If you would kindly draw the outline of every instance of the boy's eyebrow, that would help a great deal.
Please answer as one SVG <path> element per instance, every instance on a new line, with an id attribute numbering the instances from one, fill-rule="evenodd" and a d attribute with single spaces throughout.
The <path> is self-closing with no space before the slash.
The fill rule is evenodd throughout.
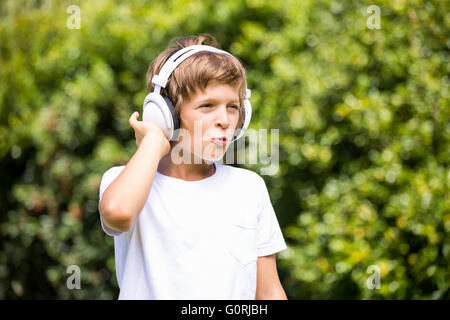
<path id="1" fill-rule="evenodd" d="M 213 98 L 208 98 L 195 102 L 199 104 L 202 103 L 214 101 L 217 101 L 217 99 Z M 239 100 L 235 99 L 235 100 L 230 101 L 230 103 L 239 103 Z"/>

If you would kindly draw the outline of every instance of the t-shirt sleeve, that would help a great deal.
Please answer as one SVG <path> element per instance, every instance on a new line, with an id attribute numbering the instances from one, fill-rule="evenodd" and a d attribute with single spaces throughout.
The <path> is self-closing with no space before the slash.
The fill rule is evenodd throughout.
<path id="1" fill-rule="evenodd" d="M 104 192 L 107 188 L 119 175 L 123 170 L 126 166 L 117 166 L 109 169 L 103 174 L 100 185 L 99 192 L 99 205 L 102 198 Z M 102 228 L 107 235 L 112 236 L 117 236 L 121 234 L 122 234 L 122 232 L 114 230 L 108 227 L 104 222 L 101 215 L 100 214 L 100 219 Z"/>
<path id="2" fill-rule="evenodd" d="M 264 180 L 259 176 L 260 196 L 258 222 L 258 256 L 264 256 L 273 254 L 283 250 L 287 249 L 285 241 L 269 196 L 269 194 Z"/>

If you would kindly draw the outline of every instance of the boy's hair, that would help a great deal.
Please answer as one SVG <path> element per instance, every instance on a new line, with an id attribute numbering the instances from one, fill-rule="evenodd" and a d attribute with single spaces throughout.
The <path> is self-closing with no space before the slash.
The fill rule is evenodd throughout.
<path id="1" fill-rule="evenodd" d="M 237 126 L 238 129 L 242 124 L 243 101 L 246 87 L 247 87 L 245 70 L 239 58 L 223 53 L 217 53 L 206 51 L 202 51 L 192 55 L 183 61 L 172 73 L 168 79 L 166 88 L 161 88 L 160 94 L 166 96 L 173 102 L 175 115 L 179 117 L 181 106 L 184 100 L 189 100 L 192 95 L 196 93 L 198 88 L 204 91 L 209 82 L 214 81 L 223 84 L 227 84 L 238 89 L 239 95 L 239 108 L 240 114 Z M 191 36 L 173 39 L 167 48 L 157 56 L 148 69 L 146 79 L 149 93 L 154 90 L 154 85 L 151 81 L 154 75 L 159 73 L 163 65 L 172 54 L 185 47 L 192 45 L 208 45 L 222 50 L 215 38 L 211 34 L 203 33 L 197 36 Z"/>

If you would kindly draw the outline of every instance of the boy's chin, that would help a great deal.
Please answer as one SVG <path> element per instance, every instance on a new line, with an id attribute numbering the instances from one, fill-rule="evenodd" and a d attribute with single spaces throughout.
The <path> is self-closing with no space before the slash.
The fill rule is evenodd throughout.
<path id="1" fill-rule="evenodd" d="M 195 153 L 191 153 L 191 158 L 192 163 L 199 163 L 204 162 L 208 164 L 219 161 L 224 157 L 225 153 L 226 152 L 222 152 L 216 151 L 214 152 L 204 152 L 201 154 Z"/>
<path id="2" fill-rule="evenodd" d="M 200 158 L 205 162 L 209 164 L 219 161 L 225 156 L 226 152 L 226 148 L 223 148 L 223 150 L 221 150 L 216 147 L 212 145 L 208 145 L 208 146 L 204 148 L 201 154 L 195 153 L 194 152 L 194 157 L 196 158 Z"/>
<path id="3" fill-rule="evenodd" d="M 221 160 L 224 157 L 225 153 L 220 152 L 216 152 L 213 154 L 204 154 L 203 153 L 202 158 L 206 163 L 211 164 L 212 162 L 216 162 Z"/>

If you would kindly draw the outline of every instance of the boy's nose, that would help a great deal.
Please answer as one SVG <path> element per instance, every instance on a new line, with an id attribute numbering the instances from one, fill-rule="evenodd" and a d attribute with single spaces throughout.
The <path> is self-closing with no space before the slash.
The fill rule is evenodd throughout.
<path id="1" fill-rule="evenodd" d="M 229 115 L 228 115 L 226 107 L 222 107 L 217 109 L 218 111 L 217 119 L 216 120 L 216 124 L 221 126 L 222 128 L 226 128 L 228 127 L 230 122 L 229 119 Z"/>

